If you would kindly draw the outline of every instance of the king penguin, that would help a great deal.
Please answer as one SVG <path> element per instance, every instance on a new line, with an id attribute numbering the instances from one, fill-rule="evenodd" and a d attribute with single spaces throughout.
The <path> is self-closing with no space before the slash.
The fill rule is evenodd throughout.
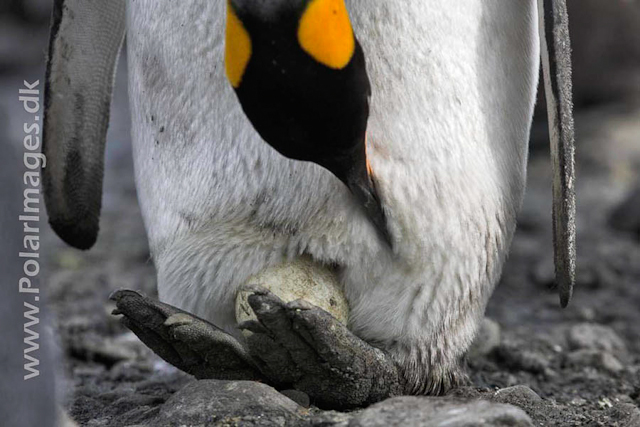
<path id="1" fill-rule="evenodd" d="M 160 303 L 127 290 L 113 295 L 128 326 L 166 360 L 200 378 L 257 379 L 307 392 L 319 406 L 341 408 L 360 406 L 397 394 L 439 394 L 465 381 L 459 363 L 472 342 L 505 261 L 524 193 L 529 136 L 541 62 L 544 70 L 552 156 L 556 270 L 562 307 L 568 303 L 573 289 L 575 264 L 573 133 L 570 50 L 565 0 L 280 0 L 220 2 L 152 0 L 93 2 L 58 0 L 55 4 L 47 71 L 44 151 L 49 161 L 44 173 L 45 200 L 51 226 L 70 246 L 89 249 L 98 236 L 104 148 L 115 66 L 126 30 L 134 160 L 137 191 L 157 275 Z M 249 301 L 258 319 L 245 326 L 255 333 L 245 341 L 233 315 L 236 293 L 249 277 L 272 266 L 303 257 L 335 271 L 349 305 L 348 325 L 341 324 L 319 308 L 304 302 L 284 303 L 267 291 L 256 289 Z"/>

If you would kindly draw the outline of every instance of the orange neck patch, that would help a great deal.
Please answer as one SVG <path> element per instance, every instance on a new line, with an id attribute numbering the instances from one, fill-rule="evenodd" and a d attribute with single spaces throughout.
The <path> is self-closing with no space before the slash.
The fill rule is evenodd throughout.
<path id="1" fill-rule="evenodd" d="M 252 53 L 252 44 L 250 36 L 228 1 L 227 8 L 226 37 L 225 40 L 225 68 L 227 77 L 234 88 L 238 88 L 241 82 Z"/>
<path id="2" fill-rule="evenodd" d="M 355 38 L 344 0 L 312 0 L 301 17 L 298 30 L 298 41 L 303 50 L 321 64 L 334 69 L 342 69 L 348 65 L 355 51 Z"/>

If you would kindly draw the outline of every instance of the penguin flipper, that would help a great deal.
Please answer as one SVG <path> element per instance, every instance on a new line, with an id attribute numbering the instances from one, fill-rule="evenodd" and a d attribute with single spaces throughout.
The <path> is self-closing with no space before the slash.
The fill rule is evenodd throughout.
<path id="1" fill-rule="evenodd" d="M 97 238 L 101 205 L 104 153 L 110 106 L 118 57 L 124 38 L 126 23 L 126 0 L 116 0 L 89 2 L 82 0 L 54 0 L 47 64 L 44 106 L 43 152 L 47 159 L 43 174 L 44 197 L 50 224 L 59 237 L 72 246 L 82 249 L 88 249 L 94 244 Z"/>
<path id="2" fill-rule="evenodd" d="M 540 23 L 541 52 L 549 123 L 553 180 L 553 228 L 556 280 L 559 290 L 561 306 L 566 308 L 571 298 L 575 281 L 576 256 L 575 201 L 574 124 L 573 116 L 571 51 L 566 0 L 538 0 L 538 8 Z"/>

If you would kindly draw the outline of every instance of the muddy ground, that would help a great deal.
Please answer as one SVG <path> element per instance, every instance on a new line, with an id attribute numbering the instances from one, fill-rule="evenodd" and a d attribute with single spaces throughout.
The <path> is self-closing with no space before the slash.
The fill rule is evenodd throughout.
<path id="1" fill-rule="evenodd" d="M 486 316 L 499 326 L 487 329 L 483 347 L 468 359 L 470 387 L 454 391 L 454 395 L 500 399 L 495 391 L 515 385 L 528 385 L 541 399 L 526 393 L 504 399 L 523 408 L 537 425 L 586 426 L 640 425 L 640 211 L 640 194 L 630 198 L 640 178 L 640 105 L 625 95 L 609 99 L 592 99 L 581 104 L 575 120 L 578 131 L 578 284 L 570 308 L 560 309 L 557 296 L 551 288 L 553 281 L 548 150 L 544 120 L 537 120 L 533 128 L 528 191 L 509 259 L 501 282 L 489 304 Z M 139 289 L 149 295 L 155 295 L 154 272 L 137 203 L 131 161 L 125 61 L 122 61 L 114 100 L 107 155 L 104 202 L 99 241 L 93 249 L 84 253 L 67 247 L 47 229 L 43 243 L 46 269 L 43 275 L 49 301 L 56 318 L 66 409 L 79 425 L 114 426 L 140 424 L 151 419 L 169 396 L 194 379 L 162 362 L 110 315 L 109 293 L 118 288 Z M 42 56 L 46 30 L 40 22 L 2 31 L 2 53 L 16 51 L 15 46 L 28 39 L 30 52 L 23 52 L 16 62 L 3 60 L 0 64 L 0 130 L 3 138 L 18 145 L 23 118 L 16 100 L 21 81 L 44 76 Z"/>

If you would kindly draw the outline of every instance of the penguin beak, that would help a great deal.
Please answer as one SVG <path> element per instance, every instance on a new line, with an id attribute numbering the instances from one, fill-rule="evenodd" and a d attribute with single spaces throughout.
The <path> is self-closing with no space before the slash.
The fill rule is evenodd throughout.
<path id="1" fill-rule="evenodd" d="M 568 19 L 566 0 L 538 0 L 539 25 L 543 71 L 549 123 L 553 181 L 553 231 L 556 280 L 559 292 L 561 307 L 566 307 L 571 299 L 575 282 L 576 257 L 575 234 L 575 204 L 574 125 L 573 115 L 571 70 L 571 54 Z"/>
<path id="2" fill-rule="evenodd" d="M 346 185 L 385 243 L 391 248 L 391 239 L 371 168 L 366 159 L 366 135 L 371 89 L 366 68 L 365 56 L 353 30 L 344 0 L 275 0 L 271 2 L 256 2 L 252 0 L 229 0 L 227 7 L 227 25 L 225 57 L 227 75 L 245 113 L 255 129 L 265 142 L 290 159 L 313 162 L 327 169 Z"/>
<path id="3" fill-rule="evenodd" d="M 393 248 L 392 240 L 385 214 L 383 209 L 376 185 L 372 170 L 368 161 L 366 161 L 365 166 L 361 171 L 357 171 L 353 176 L 347 179 L 346 184 L 351 192 L 362 207 L 369 220 L 373 225 L 382 240 L 389 248 Z"/>

